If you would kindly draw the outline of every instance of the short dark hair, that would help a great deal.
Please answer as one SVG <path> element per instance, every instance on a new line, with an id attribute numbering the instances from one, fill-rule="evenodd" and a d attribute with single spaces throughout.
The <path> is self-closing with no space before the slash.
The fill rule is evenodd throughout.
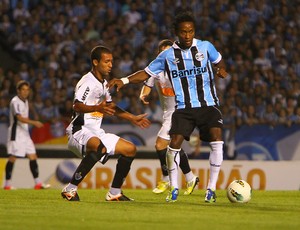
<path id="1" fill-rule="evenodd" d="M 110 49 L 104 46 L 98 46 L 94 47 L 91 51 L 91 53 L 90 58 L 92 62 L 95 58 L 98 61 L 100 61 L 102 53 L 106 53 L 110 54 L 113 52 Z"/>
<path id="2" fill-rule="evenodd" d="M 173 23 L 173 27 L 175 31 L 176 33 L 178 29 L 180 23 L 185 22 L 192 22 L 196 27 L 196 22 L 194 17 L 191 11 L 182 11 L 180 12 L 176 15 L 174 20 Z"/>
<path id="3" fill-rule="evenodd" d="M 161 51 L 162 47 L 168 46 L 172 46 L 173 44 L 173 42 L 172 41 L 168 39 L 163 39 L 165 40 L 162 40 L 159 42 L 158 47 L 159 51 Z"/>
<path id="4" fill-rule="evenodd" d="M 30 86 L 29 82 L 28 82 L 24 80 L 21 80 L 17 83 L 16 88 L 18 90 L 19 90 L 25 85 L 29 87 L 30 87 Z"/>

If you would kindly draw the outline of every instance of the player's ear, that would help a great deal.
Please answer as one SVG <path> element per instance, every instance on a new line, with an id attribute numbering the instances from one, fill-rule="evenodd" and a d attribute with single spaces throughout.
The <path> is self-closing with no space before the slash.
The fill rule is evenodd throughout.
<path id="1" fill-rule="evenodd" d="M 98 61 L 95 59 L 94 58 L 92 62 L 94 66 L 97 66 L 98 65 Z"/>

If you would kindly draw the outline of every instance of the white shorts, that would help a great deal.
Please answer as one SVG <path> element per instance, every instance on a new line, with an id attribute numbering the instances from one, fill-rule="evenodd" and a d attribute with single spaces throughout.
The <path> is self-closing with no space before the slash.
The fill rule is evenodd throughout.
<path id="1" fill-rule="evenodd" d="M 15 141 L 10 141 L 10 139 L 7 143 L 7 153 L 14 156 L 19 157 L 24 157 L 28 154 L 36 154 L 36 151 L 35 146 L 31 138 L 28 133 L 28 135 L 22 135 L 22 137 L 18 136 L 17 137 Z"/>
<path id="2" fill-rule="evenodd" d="M 86 149 L 86 145 L 89 139 L 93 137 L 98 137 L 106 148 L 107 150 L 108 155 L 114 155 L 115 151 L 115 147 L 120 137 L 114 134 L 109 133 L 105 133 L 104 129 L 99 129 L 99 131 L 92 131 L 82 127 L 82 129 L 78 131 L 73 134 L 69 134 L 67 131 L 68 139 L 68 147 L 74 154 L 80 158 L 81 158 L 85 155 Z"/>
<path id="3" fill-rule="evenodd" d="M 166 140 L 170 140 L 169 129 L 170 131 L 171 125 L 171 120 L 173 112 L 173 110 L 171 111 L 165 111 L 163 117 L 163 122 L 161 128 L 158 133 L 157 136 L 161 138 Z"/>

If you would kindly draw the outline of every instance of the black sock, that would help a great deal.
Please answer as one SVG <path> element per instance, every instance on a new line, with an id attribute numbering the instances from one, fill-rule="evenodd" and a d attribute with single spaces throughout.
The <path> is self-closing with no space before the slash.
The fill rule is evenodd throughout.
<path id="1" fill-rule="evenodd" d="M 6 178 L 5 176 L 6 180 L 10 180 L 12 176 L 13 166 L 14 166 L 14 162 L 7 161 L 5 170 L 6 172 Z"/>
<path id="2" fill-rule="evenodd" d="M 116 170 L 112 184 L 112 186 L 110 187 L 117 188 L 121 188 L 122 185 L 125 180 L 126 177 L 129 172 L 131 165 L 131 164 L 134 159 L 133 157 L 129 157 L 123 156 L 121 155 L 118 160 L 118 162 L 116 166 Z"/>
<path id="3" fill-rule="evenodd" d="M 29 163 L 31 172 L 33 176 L 33 178 L 37 178 L 39 176 L 39 172 L 38 167 L 37 160 L 30 160 Z"/>
<path id="4" fill-rule="evenodd" d="M 185 174 L 186 174 L 190 172 L 191 170 L 188 160 L 188 157 L 186 153 L 181 149 L 180 154 L 180 165 L 179 165 L 184 175 Z"/>
<path id="5" fill-rule="evenodd" d="M 162 150 L 157 150 L 156 152 L 160 161 L 162 173 L 164 176 L 168 176 L 168 169 L 166 163 L 166 156 L 167 148 Z"/>
<path id="6" fill-rule="evenodd" d="M 97 162 L 99 159 L 100 161 L 101 155 L 98 153 L 94 152 L 90 152 L 84 157 L 74 173 L 72 178 L 70 182 L 71 184 L 76 185 L 78 186 L 79 184 L 85 177 L 90 171 Z"/>

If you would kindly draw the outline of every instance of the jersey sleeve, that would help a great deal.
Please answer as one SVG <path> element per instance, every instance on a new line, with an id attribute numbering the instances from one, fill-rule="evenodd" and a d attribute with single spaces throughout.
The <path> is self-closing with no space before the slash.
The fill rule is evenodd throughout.
<path id="1" fill-rule="evenodd" d="M 222 56 L 216 49 L 212 43 L 208 42 L 206 43 L 208 43 L 208 47 L 209 59 L 213 64 L 216 64 L 220 62 L 222 58 Z"/>
<path id="2" fill-rule="evenodd" d="M 86 101 L 89 94 L 92 93 L 92 86 L 88 84 L 88 82 L 86 81 L 82 81 L 84 82 L 79 82 L 78 86 L 77 84 L 77 89 L 74 96 L 74 101 L 78 101 L 84 103 Z"/>
<path id="3" fill-rule="evenodd" d="M 21 114 L 20 107 L 21 109 L 19 102 L 16 100 L 12 100 L 11 103 L 11 107 L 10 105 L 11 112 L 13 115 L 14 116 L 20 114 Z"/>
<path id="4" fill-rule="evenodd" d="M 162 52 L 144 69 L 146 73 L 155 78 L 158 78 L 158 74 L 164 71 L 165 69 L 165 63 L 167 52 L 169 50 L 166 50 Z"/>

